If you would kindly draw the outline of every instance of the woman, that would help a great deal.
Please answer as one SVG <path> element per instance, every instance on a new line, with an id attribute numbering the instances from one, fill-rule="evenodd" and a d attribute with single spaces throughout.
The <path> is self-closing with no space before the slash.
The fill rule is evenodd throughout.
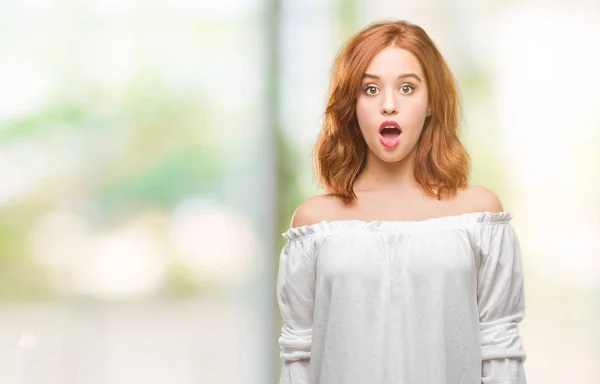
<path id="1" fill-rule="evenodd" d="M 401 20 L 372 24 L 349 41 L 336 59 L 323 127 L 314 152 L 317 175 L 329 194 L 312 197 L 300 205 L 293 215 L 291 228 L 282 235 L 289 240 L 281 252 L 277 288 L 279 306 L 285 323 L 279 341 L 284 362 L 280 384 L 343 384 L 526 384 L 523 363 L 526 357 L 517 326 L 524 316 L 523 281 L 519 241 L 510 223 L 513 214 L 504 211 L 497 196 L 485 188 L 468 186 L 469 157 L 458 137 L 459 100 L 452 74 L 434 43 L 421 28 Z"/>

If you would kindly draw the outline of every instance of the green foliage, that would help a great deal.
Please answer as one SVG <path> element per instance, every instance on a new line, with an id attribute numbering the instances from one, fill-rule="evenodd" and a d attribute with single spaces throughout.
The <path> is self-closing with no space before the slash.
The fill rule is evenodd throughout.
<path id="1" fill-rule="evenodd" d="M 47 271 L 34 260 L 28 248 L 27 234 L 23 225 L 23 221 L 19 221 L 14 224 L 8 220 L 2 220 L 0 223 L 0 301 L 33 301 L 46 299 L 50 299 L 54 296 L 51 283 L 48 277 Z"/>
<path id="2" fill-rule="evenodd" d="M 180 150 L 159 159 L 153 164 L 146 165 L 118 180 L 112 181 L 98 191 L 95 198 L 99 200 L 105 209 L 113 208 L 119 210 L 129 210 L 150 205 L 172 206 L 186 196 L 194 194 L 216 194 L 219 186 L 220 176 L 223 172 L 222 163 L 217 155 L 199 146 Z"/>

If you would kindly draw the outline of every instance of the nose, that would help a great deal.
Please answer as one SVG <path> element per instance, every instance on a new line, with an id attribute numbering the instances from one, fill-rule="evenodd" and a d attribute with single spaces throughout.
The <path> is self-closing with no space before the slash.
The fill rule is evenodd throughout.
<path id="1" fill-rule="evenodd" d="M 387 95 L 389 96 L 385 97 L 382 103 L 381 108 L 381 113 L 384 115 L 393 115 L 397 114 L 398 110 L 395 99 L 392 95 Z"/>

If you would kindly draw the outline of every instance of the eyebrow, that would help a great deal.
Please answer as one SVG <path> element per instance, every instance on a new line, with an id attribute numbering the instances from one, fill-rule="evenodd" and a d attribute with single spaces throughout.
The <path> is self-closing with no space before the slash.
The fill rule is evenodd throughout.
<path id="1" fill-rule="evenodd" d="M 421 82 L 421 79 L 414 73 L 409 73 L 405 74 L 402 74 L 397 77 L 397 79 L 411 77 L 415 79 L 420 82 Z M 366 78 L 371 78 L 375 79 L 380 80 L 380 76 L 374 75 L 375 74 L 364 73 L 363 75 L 363 79 Z"/>

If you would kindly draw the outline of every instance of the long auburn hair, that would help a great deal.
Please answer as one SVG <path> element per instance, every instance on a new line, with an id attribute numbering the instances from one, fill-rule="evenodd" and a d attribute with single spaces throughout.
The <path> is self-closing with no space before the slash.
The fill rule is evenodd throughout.
<path id="1" fill-rule="evenodd" d="M 356 103 L 363 75 L 373 57 L 386 47 L 393 46 L 407 50 L 416 56 L 422 66 L 428 89 L 431 113 L 425 120 L 423 130 L 416 146 L 415 167 L 414 172 L 416 179 L 427 193 L 441 201 L 442 194 L 455 194 L 457 190 L 468 185 L 470 169 L 470 158 L 458 136 L 461 107 L 457 88 L 451 71 L 435 44 L 421 27 L 405 21 L 385 21 L 371 24 L 350 39 L 335 59 L 328 102 L 325 112 L 322 129 L 314 149 L 313 157 L 316 174 L 328 193 L 339 196 L 347 203 L 357 197 L 353 189 L 354 182 L 365 166 L 368 147 L 361 133 L 356 116 Z"/>

